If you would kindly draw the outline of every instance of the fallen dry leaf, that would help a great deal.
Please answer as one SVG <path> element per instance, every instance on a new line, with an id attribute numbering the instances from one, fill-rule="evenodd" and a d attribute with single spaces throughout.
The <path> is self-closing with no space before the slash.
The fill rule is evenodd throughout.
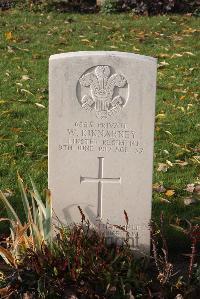
<path id="1" fill-rule="evenodd" d="M 160 201 L 164 203 L 172 203 L 170 201 L 164 198 L 160 198 Z"/>
<path id="2" fill-rule="evenodd" d="M 86 43 L 90 43 L 92 42 L 87 39 L 81 39 L 81 41 Z"/>
<path id="3" fill-rule="evenodd" d="M 191 161 L 196 164 L 200 164 L 200 156 L 192 156 L 194 157 L 190 158 Z"/>
<path id="4" fill-rule="evenodd" d="M 179 160 L 175 160 L 175 163 L 173 164 L 178 165 L 182 167 L 189 165 L 188 164 L 188 162 Z"/>
<path id="5" fill-rule="evenodd" d="M 167 172 L 167 171 L 169 167 L 167 164 L 163 163 L 158 163 L 158 166 L 157 171 L 162 172 Z"/>
<path id="6" fill-rule="evenodd" d="M 24 143 L 16 143 L 16 147 L 25 147 Z"/>
<path id="7" fill-rule="evenodd" d="M 171 58 L 178 57 L 182 57 L 184 55 L 177 53 L 175 55 L 174 53 L 171 57 Z"/>
<path id="8" fill-rule="evenodd" d="M 29 91 L 25 89 L 21 89 L 21 93 L 22 92 L 26 93 L 32 95 L 34 94 Z"/>
<path id="9" fill-rule="evenodd" d="M 133 47 L 133 51 L 139 52 L 141 50 L 139 49 L 134 46 Z"/>
<path id="10" fill-rule="evenodd" d="M 169 54 L 165 53 L 161 53 L 156 56 L 159 58 L 169 58 L 171 56 Z"/>
<path id="11" fill-rule="evenodd" d="M 166 196 L 169 197 L 173 196 L 175 194 L 175 190 L 167 190 L 165 193 Z"/>
<path id="12" fill-rule="evenodd" d="M 171 136 L 172 136 L 172 133 L 169 131 L 167 130 L 163 132 L 165 132 L 165 133 Z"/>
<path id="13" fill-rule="evenodd" d="M 193 193 L 193 192 L 195 188 L 195 184 L 191 183 L 193 184 L 188 184 L 185 190 L 188 192 Z"/>
<path id="14" fill-rule="evenodd" d="M 166 190 L 162 184 L 156 183 L 153 185 L 153 191 L 160 193 L 164 193 Z"/>
<path id="15" fill-rule="evenodd" d="M 169 151 L 165 149 L 166 150 L 163 150 L 164 153 L 168 155 L 169 155 Z"/>
<path id="16" fill-rule="evenodd" d="M 45 106 L 39 103 L 35 103 L 36 106 L 40 108 L 45 108 Z"/>
<path id="17" fill-rule="evenodd" d="M 197 202 L 197 200 L 192 197 L 188 197 L 184 198 L 184 204 L 187 206 L 193 204 Z"/>
<path id="18" fill-rule="evenodd" d="M 17 128 L 13 127 L 12 129 L 11 127 L 11 131 L 15 133 L 21 132 L 22 129 L 21 128 Z"/>
<path id="19" fill-rule="evenodd" d="M 171 161 L 167 160 L 166 159 L 166 164 L 170 166 L 171 167 L 173 167 L 173 163 Z"/>
<path id="20" fill-rule="evenodd" d="M 8 52 L 9 53 L 15 53 L 15 52 L 11 46 L 7 46 Z"/>
<path id="21" fill-rule="evenodd" d="M 30 77 L 26 75 L 22 75 L 22 76 L 21 80 L 24 81 L 30 80 Z"/>
<path id="22" fill-rule="evenodd" d="M 9 32 L 5 32 L 6 41 L 7 40 L 11 40 L 13 38 L 12 33 L 10 30 Z"/>
<path id="23" fill-rule="evenodd" d="M 181 100 L 183 100 L 187 97 L 184 95 L 178 98 Z"/>
<path id="24" fill-rule="evenodd" d="M 156 119 L 162 119 L 166 117 L 167 116 L 163 113 L 160 113 L 156 115 Z"/>
<path id="25" fill-rule="evenodd" d="M 162 68 L 169 65 L 170 64 L 164 61 L 163 61 L 158 64 L 158 68 Z"/>
<path id="26" fill-rule="evenodd" d="M 184 52 L 184 54 L 186 54 L 190 56 L 194 56 L 196 55 L 191 52 Z"/>

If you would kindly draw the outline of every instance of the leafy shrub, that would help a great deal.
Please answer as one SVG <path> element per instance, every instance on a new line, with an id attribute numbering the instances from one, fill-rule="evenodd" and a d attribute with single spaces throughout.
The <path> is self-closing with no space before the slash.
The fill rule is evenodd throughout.
<path id="1" fill-rule="evenodd" d="M 10 266 L 14 267 L 18 267 L 18 264 L 22 256 L 30 249 L 34 251 L 40 250 L 42 244 L 48 244 L 51 248 L 52 236 L 52 211 L 50 191 L 47 191 L 46 198 L 46 203 L 44 204 L 33 182 L 32 183 L 33 191 L 29 193 L 23 184 L 22 178 L 18 175 L 18 181 L 21 193 L 22 205 L 23 203 L 25 218 L 25 224 L 20 218 L 15 211 L 3 193 L 0 190 L 0 198 L 4 205 L 7 211 L 8 218 L 0 219 L 0 221 L 9 221 L 11 234 L 9 240 L 10 244 L 9 249 L 0 246 L 0 254 L 3 258 Z M 32 198 L 28 199 L 28 195 Z"/>
<path id="2" fill-rule="evenodd" d="M 194 12 L 195 16 L 199 16 L 200 0 L 106 0 L 101 7 L 101 12 L 108 14 L 118 12 L 128 11 L 132 11 L 139 14 L 149 14 L 151 15 L 156 14 L 184 12 Z M 2 0 L 2 7 L 9 8 L 15 3 L 18 7 L 23 8 L 34 10 L 58 10 L 64 12 L 68 12 L 72 11 L 79 12 L 92 12 L 97 11 L 96 0 Z"/>
<path id="3" fill-rule="evenodd" d="M 194 1 L 188 0 L 105 0 L 104 4 L 102 6 L 102 11 L 105 13 L 110 13 L 118 11 L 128 11 L 132 10 L 137 13 L 140 14 L 158 14 L 172 12 L 193 12 L 199 8 L 200 4 L 200 0 L 192 0 Z"/>
<path id="4" fill-rule="evenodd" d="M 94 11 L 95 7 L 95 0 L 16 0 L 16 3 L 19 7 L 37 11 L 38 10 L 57 10 L 65 12 L 66 11 L 74 11 L 78 12 L 87 11 L 85 12 L 91 11 L 89 10 Z"/>
<path id="5" fill-rule="evenodd" d="M 114 0 L 107 0 L 104 2 L 103 3 L 101 7 L 101 12 L 105 14 L 115 13 L 115 12 L 119 11 L 119 2 Z"/>

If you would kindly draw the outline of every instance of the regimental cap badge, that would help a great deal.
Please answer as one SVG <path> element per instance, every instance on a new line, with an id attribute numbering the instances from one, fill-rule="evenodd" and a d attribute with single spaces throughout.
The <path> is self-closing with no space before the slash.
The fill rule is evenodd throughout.
<path id="1" fill-rule="evenodd" d="M 80 77 L 79 82 L 81 88 L 88 88 L 88 94 L 81 95 L 79 101 L 82 107 L 83 108 L 90 112 L 90 111 L 95 110 L 97 117 L 102 119 L 107 118 L 115 114 L 120 112 L 125 105 L 127 101 L 127 96 L 120 95 L 120 89 L 127 87 L 128 84 L 126 79 L 123 74 L 111 73 L 111 67 L 107 65 L 100 65 L 88 70 Z"/>

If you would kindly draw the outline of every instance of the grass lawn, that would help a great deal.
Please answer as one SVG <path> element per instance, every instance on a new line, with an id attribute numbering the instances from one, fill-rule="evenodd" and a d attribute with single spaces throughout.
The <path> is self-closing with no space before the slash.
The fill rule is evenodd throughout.
<path id="1" fill-rule="evenodd" d="M 200 183 L 200 146 L 199 142 L 200 130 L 200 115 L 198 91 L 200 73 L 198 68 L 200 44 L 200 34 L 199 19 L 191 16 L 170 16 L 138 17 L 127 14 L 104 16 L 100 15 L 91 15 L 23 12 L 16 10 L 10 10 L 5 12 L 0 12 L 0 85 L 0 189 L 9 194 L 11 200 L 18 210 L 22 208 L 18 205 L 19 193 L 16 181 L 17 170 L 28 181 L 29 175 L 33 178 L 40 191 L 47 187 L 48 107 L 48 59 L 51 54 L 82 50 L 111 50 L 132 52 L 157 57 L 159 63 L 157 89 L 156 124 L 155 136 L 154 183 L 164 185 L 166 191 L 162 193 L 154 192 L 153 209 L 153 216 L 158 217 L 162 209 L 167 216 L 167 220 L 176 216 L 190 219 L 200 215 L 200 202 L 186 207 L 183 203 L 183 199 L 191 195 L 185 189 L 187 184 Z M 0 217 L 6 214 L 1 208 Z"/>

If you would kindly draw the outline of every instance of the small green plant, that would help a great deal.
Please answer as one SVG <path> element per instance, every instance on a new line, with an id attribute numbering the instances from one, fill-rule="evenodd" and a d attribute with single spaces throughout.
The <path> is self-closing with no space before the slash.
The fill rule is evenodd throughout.
<path id="1" fill-rule="evenodd" d="M 18 298 L 29 292 L 37 298 L 64 298 L 68 292 L 72 292 L 78 296 L 86 298 L 114 298 L 125 299 L 128 295 L 135 294 L 141 295 L 145 292 L 148 281 L 144 271 L 146 262 L 144 259 L 135 259 L 131 250 L 127 242 L 120 246 L 115 244 L 108 245 L 104 235 L 92 227 L 89 221 L 85 217 L 80 207 L 78 208 L 82 216 L 82 220 L 80 224 L 75 224 L 70 227 L 61 225 L 56 228 L 57 233 L 50 248 L 49 242 L 43 242 L 40 247 L 25 246 L 23 251 L 18 257 L 18 261 L 12 249 L 14 246 L 12 241 L 10 249 L 0 250 L 6 262 L 8 261 L 12 268 L 11 272 L 12 274 L 5 279 L 5 287 L 0 290 L 0 294 L 12 295 L 12 298 Z M 27 241 L 26 229 L 31 224 L 29 223 L 19 227 L 23 230 L 20 234 L 24 237 L 22 241 Z M 15 244 L 17 240 L 13 240 Z"/>
<path id="2" fill-rule="evenodd" d="M 118 1 L 114 0 L 105 0 L 105 3 L 104 1 L 101 7 L 101 13 L 106 14 L 116 13 L 118 10 Z"/>
<path id="3" fill-rule="evenodd" d="M 44 243 L 48 244 L 51 248 L 52 236 L 52 213 L 51 196 L 49 190 L 47 190 L 46 195 L 46 204 L 44 204 L 37 190 L 33 181 L 31 180 L 33 191 L 28 191 L 24 186 L 22 178 L 18 174 L 18 181 L 21 193 L 21 197 L 24 210 L 25 218 L 24 223 L 16 213 L 14 209 L 7 199 L 4 194 L 0 190 L 0 199 L 3 203 L 7 211 L 8 218 L 0 219 L 0 221 L 10 221 L 10 232 L 9 249 L 3 248 L 5 247 L 0 247 L 0 255 L 4 258 L 5 262 L 17 268 L 21 260 L 21 258 L 28 249 L 32 249 L 34 251 L 40 250 L 40 249 Z M 30 198 L 27 198 L 29 194 Z"/>

